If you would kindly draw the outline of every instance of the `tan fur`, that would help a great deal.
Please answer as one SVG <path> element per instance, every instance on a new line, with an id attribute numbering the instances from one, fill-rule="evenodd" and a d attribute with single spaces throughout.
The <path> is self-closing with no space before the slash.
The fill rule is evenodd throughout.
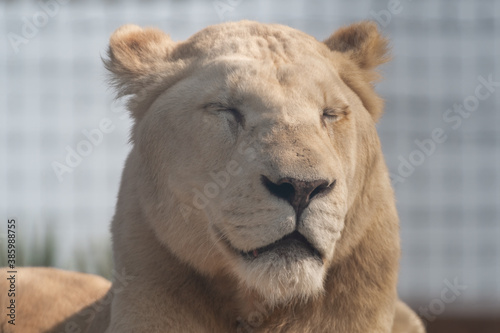
<path id="1" fill-rule="evenodd" d="M 375 125 L 384 105 L 372 88 L 376 66 L 388 60 L 386 40 L 380 36 L 373 23 L 365 22 L 340 29 L 323 43 L 301 32 L 285 26 L 244 21 L 210 26 L 183 42 L 175 42 L 159 30 L 128 25 L 117 30 L 110 40 L 109 58 L 105 62 L 120 96 L 129 96 L 128 106 L 135 120 L 132 136 L 134 145 L 126 163 L 112 228 L 115 268 L 135 277 L 113 297 L 107 333 L 150 332 L 424 332 L 415 314 L 398 300 L 396 291 L 399 250 L 398 219 L 393 196 Z M 325 195 L 314 198 L 298 218 L 289 203 L 272 195 L 263 184 L 263 175 L 273 182 L 286 178 L 308 181 L 322 180 L 336 186 Z M 299 247 L 289 247 L 285 252 L 266 252 L 248 260 L 240 254 L 272 243 L 295 230 L 299 232 L 321 253 L 321 262 Z M 109 318 L 97 318 L 90 332 L 103 332 L 98 326 Z"/>
<path id="2" fill-rule="evenodd" d="M 423 323 L 420 319 L 404 302 L 398 301 L 396 305 L 396 312 L 395 316 L 392 330 L 393 332 L 416 333 L 424 332 L 425 330 Z"/>
<path id="3" fill-rule="evenodd" d="M 105 295 L 111 286 L 110 282 L 98 276 L 49 268 L 34 267 L 26 268 L 17 268 L 15 287 L 15 297 L 16 311 L 15 326 L 8 323 L 9 318 L 5 315 L 7 311 L 6 309 L 11 299 L 7 294 L 11 284 L 6 278 L 11 275 L 6 268 L 0 268 L 0 278 L 0 305 L 2 309 L 2 316 L 0 320 L 0 332 L 7 333 L 35 333 L 48 332 L 61 333 L 66 332 L 64 328 L 53 330 L 54 326 L 86 307 Z M 78 322 L 73 322 L 84 332 L 89 324 L 86 320 L 90 318 L 89 312 L 85 312 Z M 74 329 L 67 332 L 75 332 Z"/>
<path id="4" fill-rule="evenodd" d="M 380 117 L 383 110 L 383 102 L 381 98 L 372 92 L 370 84 L 377 80 L 380 77 L 374 69 L 378 66 L 390 60 L 388 52 L 388 40 L 382 37 L 378 32 L 376 23 L 367 21 L 355 24 L 340 29 L 323 42 L 331 49 L 342 53 L 343 57 L 347 57 L 350 61 L 346 62 L 340 59 L 338 69 L 346 84 L 357 93 L 366 109 L 370 111 L 376 122 Z"/>

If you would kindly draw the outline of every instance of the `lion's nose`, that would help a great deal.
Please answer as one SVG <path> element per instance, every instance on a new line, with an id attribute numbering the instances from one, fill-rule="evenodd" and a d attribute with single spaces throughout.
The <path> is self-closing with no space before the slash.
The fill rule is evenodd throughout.
<path id="1" fill-rule="evenodd" d="M 282 178 L 276 183 L 272 182 L 268 177 L 262 175 L 261 179 L 264 185 L 269 191 L 272 194 L 279 198 L 287 200 L 295 210 L 297 218 L 298 219 L 303 211 L 314 197 L 317 197 L 325 194 L 332 190 L 335 185 L 336 181 L 330 183 L 326 180 L 304 181 L 292 178 Z"/>

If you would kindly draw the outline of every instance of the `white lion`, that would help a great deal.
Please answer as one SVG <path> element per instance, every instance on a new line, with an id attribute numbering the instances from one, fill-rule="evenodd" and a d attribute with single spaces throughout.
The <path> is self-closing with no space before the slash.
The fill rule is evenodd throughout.
<path id="1" fill-rule="evenodd" d="M 374 23 L 364 22 L 340 29 L 324 42 L 285 26 L 244 21 L 210 26 L 183 42 L 175 42 L 160 30 L 127 25 L 117 30 L 110 39 L 109 59 L 105 61 L 120 96 L 130 96 L 128 107 L 135 120 L 132 134 L 133 148 L 126 162 L 112 229 L 115 267 L 135 277 L 120 293 L 113 293 L 111 305 L 94 322 L 90 332 L 99 332 L 98 326 L 109 325 L 106 333 L 154 332 L 423 332 L 422 325 L 414 313 L 398 300 L 396 291 L 399 250 L 398 218 L 388 175 L 375 126 L 382 111 L 382 101 L 374 92 L 372 83 L 376 76 L 375 67 L 388 60 L 386 40 L 380 36 Z"/>

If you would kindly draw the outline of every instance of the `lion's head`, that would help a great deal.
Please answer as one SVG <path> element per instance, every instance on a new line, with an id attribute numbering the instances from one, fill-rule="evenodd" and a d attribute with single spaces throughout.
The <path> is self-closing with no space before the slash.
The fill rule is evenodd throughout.
<path id="1" fill-rule="evenodd" d="M 374 24 L 365 22 L 342 29 L 323 42 L 289 27 L 244 21 L 211 26 L 182 42 L 175 42 L 159 30 L 128 25 L 121 28 L 111 37 L 108 65 L 120 95 L 130 95 L 129 106 L 135 120 L 132 136 L 134 147 L 129 159 L 135 170 L 136 190 L 143 210 L 158 239 L 181 260 L 205 275 L 229 274 L 236 277 L 242 286 L 257 292 L 270 304 L 279 304 L 292 299 L 303 299 L 320 294 L 329 268 L 344 257 L 356 243 L 366 226 L 361 222 L 346 233 L 346 219 L 353 205 L 362 205 L 359 199 L 370 173 L 369 169 L 380 155 L 375 123 L 381 113 L 382 103 L 373 90 L 371 83 L 375 78 L 374 68 L 386 60 L 387 42 L 378 33 Z"/>

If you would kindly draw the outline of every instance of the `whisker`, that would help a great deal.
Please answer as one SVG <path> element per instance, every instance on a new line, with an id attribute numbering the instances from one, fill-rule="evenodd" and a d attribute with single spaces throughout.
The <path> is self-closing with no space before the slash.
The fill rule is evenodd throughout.
<path id="1" fill-rule="evenodd" d="M 224 235 L 224 228 L 223 226 L 221 230 L 221 234 L 218 238 L 212 245 L 209 250 L 208 250 L 206 255 L 202 262 L 205 263 L 211 253 L 217 245 L 218 243 L 222 241 L 225 236 Z M 209 238 L 208 236 L 207 242 L 211 240 L 210 236 Z"/>

